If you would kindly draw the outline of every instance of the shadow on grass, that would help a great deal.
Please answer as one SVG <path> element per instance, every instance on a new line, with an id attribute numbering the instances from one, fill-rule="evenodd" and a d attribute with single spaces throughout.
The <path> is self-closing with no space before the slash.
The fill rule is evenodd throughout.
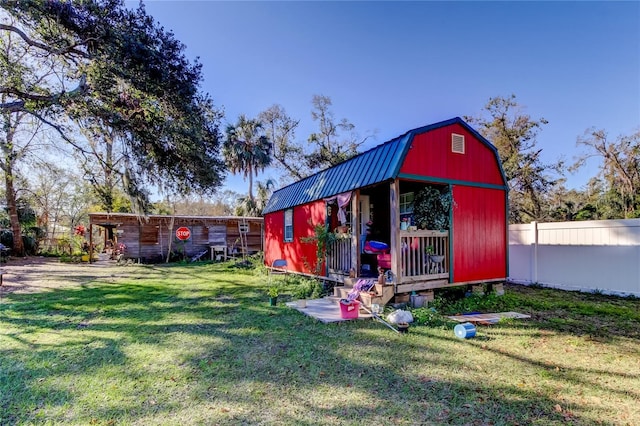
<path id="1" fill-rule="evenodd" d="M 555 368 L 532 357 L 522 357 L 503 350 L 482 348 L 479 342 L 458 340 L 448 330 L 413 327 L 408 336 L 396 335 L 373 320 L 325 325 L 285 307 L 268 308 L 262 278 L 209 265 L 203 268 L 152 267 L 153 281 L 161 274 L 161 282 L 86 282 L 78 287 L 26 295 L 12 294 L 0 308 L 1 338 L 9 348 L 0 350 L 0 391 L 0 424 L 39 422 L 72 423 L 145 422 L 153 423 L 288 424 L 566 424 L 616 424 L 587 415 L 587 407 L 578 405 L 557 409 L 559 401 L 554 392 L 545 393 L 533 387 L 521 387 L 514 381 L 488 378 L 474 365 L 488 356 L 507 358 L 514 368 L 535 371 Z M 101 382 L 109 383 L 119 375 L 118 392 L 106 403 L 92 402 L 74 388 L 74 382 L 89 382 L 95 399 L 100 400 Z M 584 373 L 616 376 L 610 372 L 575 368 L 556 375 L 557 382 L 568 381 L 606 391 L 611 390 L 578 376 Z M 614 406 L 605 414 L 614 419 Z M 151 354 L 138 355 L 144 346 Z"/>

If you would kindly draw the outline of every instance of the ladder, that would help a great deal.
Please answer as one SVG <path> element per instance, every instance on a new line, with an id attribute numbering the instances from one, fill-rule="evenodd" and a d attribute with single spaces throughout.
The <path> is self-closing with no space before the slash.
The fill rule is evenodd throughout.
<path id="1" fill-rule="evenodd" d="M 246 258 L 248 251 L 248 245 L 247 241 L 248 225 L 245 218 L 243 216 L 242 222 L 238 221 L 238 227 L 240 243 L 241 251 L 242 252 L 243 264 L 246 260 Z M 242 232 L 246 229 L 246 233 Z"/>

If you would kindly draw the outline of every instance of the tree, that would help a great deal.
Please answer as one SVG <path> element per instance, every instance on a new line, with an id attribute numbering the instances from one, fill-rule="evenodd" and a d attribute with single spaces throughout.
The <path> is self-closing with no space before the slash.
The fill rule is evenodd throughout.
<path id="1" fill-rule="evenodd" d="M 601 160 L 600 170 L 598 176 L 605 184 L 604 193 L 609 212 L 604 215 L 613 218 L 625 218 L 640 217 L 640 130 L 630 135 L 619 135 L 615 141 L 609 141 L 607 133 L 603 130 L 591 129 L 586 130 L 583 136 L 577 139 L 577 145 L 587 147 L 587 152 L 579 156 L 572 168 L 577 169 L 583 166 L 589 158 L 597 157 Z"/>
<path id="2" fill-rule="evenodd" d="M 27 112 L 21 109 L 7 108 L 0 108 L 0 167 L 3 173 L 6 205 L 8 212 L 13 238 L 13 253 L 17 256 L 24 256 L 24 247 L 22 239 L 22 228 L 19 215 L 16 181 L 19 177 L 18 172 L 18 167 L 30 149 L 39 131 L 40 127 Z M 35 65 L 29 60 L 28 47 L 21 43 L 22 39 L 11 32 L 6 32 L 0 39 L 0 73 L 3 82 L 0 88 L 0 103 L 4 105 L 11 104 L 13 100 L 12 94 L 8 89 L 12 84 L 15 91 L 21 90 L 25 87 L 31 87 L 39 84 L 38 78 L 34 77 Z M 52 70 L 45 65 L 40 71 L 42 79 L 51 79 L 53 75 Z M 14 23 L 12 19 L 2 13 L 1 17 L 9 22 Z M 0 30 L 7 25 L 0 23 Z"/>
<path id="3" fill-rule="evenodd" d="M 310 171 L 306 167 L 306 160 L 304 148 L 295 142 L 295 132 L 300 122 L 288 116 L 284 108 L 280 105 L 274 104 L 266 110 L 262 112 L 258 115 L 258 119 L 263 123 L 266 133 L 266 135 L 273 144 L 273 158 L 275 161 L 275 166 L 285 172 L 284 182 L 300 180 L 309 175 Z"/>
<path id="4" fill-rule="evenodd" d="M 584 190 L 568 189 L 564 186 L 566 179 L 561 178 L 545 197 L 548 207 L 548 219 L 556 221 L 593 220 L 598 219 L 596 206 L 598 201 L 599 194 L 593 192 L 593 186 L 595 182 L 590 183 L 591 190 Z"/>
<path id="5" fill-rule="evenodd" d="M 236 124 L 227 126 L 227 136 L 223 146 L 223 152 L 227 165 L 233 173 L 240 173 L 249 180 L 248 198 L 250 202 L 254 202 L 253 188 L 253 178 L 261 171 L 271 164 L 271 157 L 272 145 L 265 134 L 263 124 L 258 119 L 249 119 L 244 115 L 240 115 Z"/>
<path id="6" fill-rule="evenodd" d="M 257 198 L 251 199 L 248 197 L 242 197 L 238 198 L 235 210 L 235 214 L 239 216 L 247 216 L 256 217 L 261 216 L 262 212 L 265 208 L 268 201 L 273 191 L 275 184 L 274 180 L 268 179 L 265 182 L 257 181 Z"/>
<path id="7" fill-rule="evenodd" d="M 143 188 L 143 183 L 160 182 L 162 190 L 184 193 L 194 190 L 214 192 L 222 182 L 224 167 L 219 157 L 219 121 L 221 116 L 208 95 L 199 93 L 199 85 L 202 80 L 200 63 L 190 63 L 184 55 L 184 45 L 147 15 L 143 5 L 134 10 L 127 9 L 122 0 L 89 0 L 81 2 L 54 0 L 44 2 L 36 0 L 10 1 L 4 0 L 4 13 L 11 18 L 9 23 L 0 25 L 3 38 L 12 35 L 19 39 L 28 56 L 20 63 L 34 66 L 15 70 L 2 68 L 1 72 L 10 76 L 0 93 L 9 97 L 0 103 L 0 111 L 25 112 L 48 124 L 88 162 L 97 162 L 104 173 L 110 175 L 136 203 L 143 207 L 147 195 Z M 81 125 L 89 144 L 78 140 L 67 122 L 68 117 Z M 53 77 L 43 78 L 42 70 L 53 70 Z M 111 146 L 113 157 L 109 158 L 108 148 L 98 149 L 98 145 Z M 103 186 L 108 190 L 111 184 L 107 175 Z"/>
<path id="8" fill-rule="evenodd" d="M 228 216 L 233 214 L 233 206 L 236 201 L 241 196 L 232 190 L 226 190 L 218 194 L 212 199 L 208 199 L 200 194 L 193 194 L 179 197 L 170 203 L 166 202 L 172 206 L 164 214 L 190 215 L 211 216 Z"/>
<path id="9" fill-rule="evenodd" d="M 37 225 L 43 230 L 44 236 L 49 242 L 54 240 L 61 229 L 72 229 L 68 218 L 68 207 L 72 199 L 77 198 L 78 192 L 83 192 L 78 189 L 78 184 L 82 183 L 82 179 L 69 170 L 47 162 L 40 162 L 33 168 L 37 170 L 31 180 L 31 194 L 37 215 Z M 92 198 L 84 196 L 82 199 L 86 208 L 92 204 Z"/>
<path id="10" fill-rule="evenodd" d="M 332 102 L 328 96 L 320 95 L 314 95 L 312 99 L 313 108 L 311 114 L 313 120 L 318 122 L 319 127 L 319 131 L 309 136 L 308 143 L 313 146 L 313 151 L 306 156 L 306 164 L 309 169 L 313 171 L 318 171 L 338 164 L 358 154 L 358 148 L 368 139 L 369 135 L 360 141 L 355 131 L 355 126 L 345 118 L 336 123 L 333 112 L 330 109 Z M 343 133 L 347 133 L 346 137 L 340 135 Z"/>
<path id="11" fill-rule="evenodd" d="M 14 182 L 16 177 L 15 172 L 15 162 L 17 161 L 19 154 L 14 143 L 17 129 L 22 117 L 19 113 L 2 112 L 3 117 L 2 138 L 0 141 L 0 148 L 2 152 L 2 158 L 0 158 L 0 166 L 4 174 L 5 192 L 5 196 L 8 214 L 13 235 L 13 251 L 16 256 L 24 256 L 24 247 L 20 237 L 22 234 L 18 213 L 16 191 Z"/>
<path id="12" fill-rule="evenodd" d="M 355 130 L 355 126 L 344 118 L 337 123 L 331 110 L 332 102 L 328 96 L 320 95 L 314 95 L 312 99 L 313 108 L 311 112 L 312 120 L 317 121 L 319 127 L 318 132 L 311 133 L 306 142 L 295 141 L 295 133 L 301 121 L 289 117 L 282 106 L 275 104 L 259 114 L 258 119 L 263 125 L 266 135 L 273 144 L 273 150 L 272 154 L 274 166 L 284 172 L 284 176 L 280 178 L 281 183 L 288 183 L 302 179 L 314 173 L 342 162 L 358 154 L 358 150 L 372 134 L 360 139 Z"/>
<path id="13" fill-rule="evenodd" d="M 555 185 L 556 181 L 549 174 L 560 172 L 562 163 L 550 164 L 543 164 L 540 156 L 542 151 L 536 147 L 538 131 L 548 122 L 543 118 L 536 120 L 521 112 L 521 108 L 516 101 L 515 94 L 507 98 L 499 97 L 491 98 L 484 108 L 482 115 L 476 118 L 470 117 L 464 117 L 468 122 L 478 124 L 480 133 L 493 143 L 499 154 L 509 187 L 510 222 L 515 223 L 546 219 L 548 215 L 548 210 L 545 206 L 545 194 Z"/>

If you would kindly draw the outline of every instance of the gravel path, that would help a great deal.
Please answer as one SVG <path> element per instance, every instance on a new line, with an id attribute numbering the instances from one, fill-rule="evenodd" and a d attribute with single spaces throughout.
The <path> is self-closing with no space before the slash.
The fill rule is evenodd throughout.
<path id="1" fill-rule="evenodd" d="M 35 257 L 13 258 L 6 263 L 0 264 L 0 270 L 2 274 L 2 295 L 11 292 L 29 293 L 46 291 L 61 288 L 81 285 L 96 279 L 109 279 L 133 275 L 140 268 L 134 265 L 125 267 L 118 265 L 112 260 L 100 260 L 93 263 L 61 263 L 57 258 Z"/>

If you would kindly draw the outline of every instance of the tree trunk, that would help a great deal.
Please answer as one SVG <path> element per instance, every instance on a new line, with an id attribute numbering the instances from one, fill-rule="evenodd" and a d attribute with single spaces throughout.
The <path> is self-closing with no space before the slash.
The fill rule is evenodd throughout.
<path id="1" fill-rule="evenodd" d="M 104 168 L 105 176 L 105 193 L 108 194 L 105 198 L 105 207 L 108 213 L 113 212 L 114 208 L 114 196 L 113 161 L 113 140 L 111 137 L 106 141 L 105 152 L 105 164 Z"/>
<path id="2" fill-rule="evenodd" d="M 250 165 L 249 167 L 249 171 L 248 175 L 249 179 L 249 189 L 248 196 L 251 201 L 254 201 L 253 190 L 253 169 Z"/>
<path id="3" fill-rule="evenodd" d="M 16 196 L 13 181 L 12 164 L 5 164 L 5 183 L 7 207 L 10 218 L 11 227 L 13 234 L 13 247 L 12 254 L 16 256 L 22 257 L 25 255 L 23 242 L 16 202 Z"/>
<path id="4" fill-rule="evenodd" d="M 8 113 L 3 113 L 2 115 L 5 138 L 2 142 L 1 146 L 2 152 L 2 159 L 0 162 L 5 178 L 5 196 L 13 237 L 13 241 L 12 254 L 20 257 L 24 256 L 24 248 L 16 201 L 16 194 L 14 186 L 14 179 L 13 166 L 16 155 L 14 148 L 13 141 L 16 129 L 22 118 L 22 114 L 19 113 L 15 115 L 14 120 L 12 120 L 12 114 Z"/>

